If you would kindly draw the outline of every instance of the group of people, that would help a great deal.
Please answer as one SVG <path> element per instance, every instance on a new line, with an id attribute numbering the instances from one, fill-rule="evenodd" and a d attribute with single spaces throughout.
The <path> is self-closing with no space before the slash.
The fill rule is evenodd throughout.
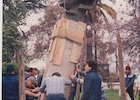
<path id="1" fill-rule="evenodd" d="M 41 84 L 41 79 L 40 81 L 41 77 L 39 77 L 38 73 L 39 75 L 39 72 L 37 68 L 28 68 L 30 69 L 26 69 L 25 72 L 25 88 L 26 100 L 37 100 L 38 96 L 40 96 L 41 93 L 37 92 L 39 93 L 36 93 L 32 92 L 32 90 L 40 86 Z"/>
<path id="2" fill-rule="evenodd" d="M 74 74 L 70 74 L 70 79 L 68 80 L 64 79 L 66 78 L 61 77 L 61 74 L 57 72 L 54 72 L 51 77 L 46 78 L 43 83 L 40 87 L 41 88 L 37 88 L 32 91 L 34 92 L 38 92 L 38 91 L 42 93 L 46 92 L 46 99 L 49 100 L 66 100 L 65 96 L 64 95 L 64 89 L 65 85 L 70 85 L 73 83 L 71 82 L 76 83 L 83 84 L 83 93 L 82 100 L 102 100 L 101 97 L 101 85 L 102 81 L 101 77 L 97 72 L 97 63 L 95 61 L 91 60 L 89 61 L 87 61 L 85 68 L 85 69 L 86 70 L 82 71 L 77 68 L 76 69 L 77 72 L 85 78 L 83 79 L 82 77 L 82 79 L 75 77 L 75 75 Z"/>
<path id="3" fill-rule="evenodd" d="M 6 72 L 7 73 L 3 74 L 2 79 L 2 100 L 19 100 L 19 78 L 15 71 L 15 67 L 11 64 L 11 65 L 6 66 Z M 38 72 L 39 72 L 37 68 L 28 68 L 30 69 L 26 69 L 25 72 L 25 89 L 24 91 L 26 96 L 26 100 L 36 100 L 34 99 L 38 100 L 37 99 L 36 97 L 40 96 L 40 93 L 34 93 L 33 94 L 32 89 L 34 89 L 39 86 L 40 86 L 41 82 L 41 78 L 39 77 L 38 76 Z"/>
<path id="4" fill-rule="evenodd" d="M 65 96 L 64 95 L 65 92 L 64 91 L 65 85 L 71 85 L 72 83 L 76 83 L 83 84 L 83 93 L 82 100 L 102 100 L 101 94 L 101 86 L 102 80 L 101 76 L 97 73 L 97 64 L 95 61 L 91 60 L 89 61 L 87 61 L 85 66 L 84 69 L 86 70 L 82 71 L 77 68 L 76 69 L 77 73 L 83 76 L 84 78 L 81 79 L 74 76 L 76 75 L 72 74 L 69 75 L 70 79 L 68 80 L 67 80 L 61 76 L 62 75 L 58 72 L 54 72 L 51 77 L 46 78 L 43 82 L 43 83 L 39 88 L 37 85 L 35 76 L 38 72 L 38 70 L 32 68 L 28 69 L 25 73 L 25 84 L 26 88 L 25 89 L 25 93 L 27 97 L 26 99 L 29 100 L 33 100 L 36 98 L 30 99 L 32 97 L 36 97 L 40 96 L 41 93 L 46 93 L 46 99 L 49 100 L 66 100 Z M 3 100 L 15 100 L 19 100 L 18 91 L 18 80 L 17 76 L 14 76 L 14 68 L 12 65 L 8 66 L 7 67 L 6 74 L 12 77 L 6 78 L 5 74 L 3 77 L 2 83 L 3 91 Z M 15 90 L 15 92 L 12 92 L 8 90 Z M 11 80 L 13 81 L 9 81 L 9 79 Z M 7 70 L 10 69 L 10 71 Z M 13 74 L 14 78 L 12 76 Z M 9 98 L 10 96 L 10 99 Z"/>

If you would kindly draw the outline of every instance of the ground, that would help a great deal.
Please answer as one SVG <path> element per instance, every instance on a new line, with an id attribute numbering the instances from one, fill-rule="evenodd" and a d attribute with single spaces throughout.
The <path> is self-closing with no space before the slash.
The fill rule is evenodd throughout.
<path id="1" fill-rule="evenodd" d="M 118 92 L 120 90 L 112 89 L 114 90 L 106 89 L 105 92 L 106 92 L 106 96 L 108 100 L 120 100 L 120 98 Z M 136 97 L 135 100 L 138 100 Z"/>

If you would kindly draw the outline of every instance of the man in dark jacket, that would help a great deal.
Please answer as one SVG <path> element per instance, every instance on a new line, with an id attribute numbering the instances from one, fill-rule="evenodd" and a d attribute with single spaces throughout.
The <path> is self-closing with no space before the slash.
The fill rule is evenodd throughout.
<path id="1" fill-rule="evenodd" d="M 84 75 L 84 83 L 81 79 L 74 77 L 74 75 L 70 75 L 70 77 L 73 81 L 81 84 L 83 83 L 83 93 L 82 100 L 101 100 L 101 81 L 102 81 L 100 76 L 98 75 L 97 70 L 97 63 L 95 61 L 91 60 L 89 61 L 87 61 L 85 68 L 85 73 L 86 71 L 85 75 L 83 72 L 79 70 L 77 70 L 79 74 L 80 73 L 83 77 Z"/>
<path id="2" fill-rule="evenodd" d="M 126 91 L 129 95 L 131 99 L 132 100 L 134 100 L 134 93 L 133 89 L 135 77 L 136 76 L 131 73 L 131 69 L 129 65 L 127 65 L 126 68 L 125 75 L 126 73 L 125 79 L 125 83 Z"/>
<path id="3" fill-rule="evenodd" d="M 15 70 L 13 65 L 8 65 L 6 68 L 6 75 L 5 73 L 2 77 L 2 100 L 19 100 L 19 96 L 18 85 L 18 79 L 16 75 L 15 74 Z"/>

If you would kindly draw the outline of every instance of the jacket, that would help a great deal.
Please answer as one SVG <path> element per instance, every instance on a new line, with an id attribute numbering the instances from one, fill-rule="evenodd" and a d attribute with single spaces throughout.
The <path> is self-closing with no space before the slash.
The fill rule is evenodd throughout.
<path id="1" fill-rule="evenodd" d="M 93 70 L 89 70 L 91 71 L 87 72 L 86 76 L 85 74 L 83 89 L 83 93 L 82 100 L 101 100 L 101 81 L 102 81 L 100 77 L 97 73 L 97 72 Z"/>
<path id="2" fill-rule="evenodd" d="M 127 90 L 131 90 L 129 89 L 133 90 L 134 83 L 135 77 L 135 75 L 134 75 L 130 73 L 130 74 L 125 77 L 125 88 L 126 86 Z"/>
<path id="3" fill-rule="evenodd" d="M 2 100 L 19 100 L 19 96 L 18 83 L 18 79 L 16 75 L 10 74 L 6 74 L 2 76 Z"/>

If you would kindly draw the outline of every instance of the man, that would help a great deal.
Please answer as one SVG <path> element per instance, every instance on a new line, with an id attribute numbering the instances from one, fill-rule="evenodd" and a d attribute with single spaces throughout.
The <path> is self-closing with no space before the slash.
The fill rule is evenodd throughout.
<path id="1" fill-rule="evenodd" d="M 64 89 L 65 85 L 67 85 L 71 84 L 71 81 L 69 80 L 67 80 L 60 76 L 62 75 L 57 72 L 56 72 L 52 74 L 52 77 L 46 78 L 40 88 L 40 90 L 43 94 L 46 87 L 47 89 L 47 98 L 45 99 L 50 100 L 66 100 L 64 96 Z"/>
<path id="2" fill-rule="evenodd" d="M 19 93 L 18 88 L 19 90 L 18 85 L 18 79 L 16 75 L 15 74 L 15 69 L 13 65 L 8 65 L 6 68 L 6 74 L 2 76 L 2 100 L 19 100 Z"/>
<path id="3" fill-rule="evenodd" d="M 35 93 L 31 91 L 34 89 L 31 89 L 33 86 L 32 82 L 30 80 L 26 80 L 25 83 L 25 91 L 24 91 L 26 95 L 26 100 L 34 100 L 35 98 L 33 97 L 38 97 L 42 94 L 39 92 L 35 92 Z"/>
<path id="4" fill-rule="evenodd" d="M 25 70 L 25 79 L 26 81 L 29 77 L 34 75 L 33 68 L 28 68 L 30 69 Z"/>
<path id="5" fill-rule="evenodd" d="M 30 81 L 32 84 L 33 87 L 32 88 L 36 88 L 38 86 L 38 80 L 37 79 L 38 72 L 39 72 L 37 68 L 32 68 L 32 71 L 31 72 L 34 72 L 32 74 L 30 74 L 31 76 L 30 76 L 27 78 L 27 81 Z M 29 97 L 29 100 L 33 100 L 34 99 L 37 100 L 37 98 L 36 97 Z M 31 89 L 31 88 L 30 88 Z"/>
<path id="6" fill-rule="evenodd" d="M 129 95 L 131 99 L 132 100 L 134 100 L 134 94 L 133 89 L 135 77 L 136 76 L 131 73 L 131 69 L 129 65 L 127 65 L 125 69 L 126 69 L 125 74 L 126 74 L 125 79 L 125 85 L 126 91 Z"/>
<path id="7" fill-rule="evenodd" d="M 32 72 L 34 73 L 29 77 L 28 76 L 27 80 L 30 80 L 36 88 L 38 85 L 38 81 L 37 77 L 38 73 L 39 72 L 37 68 L 33 68 Z"/>
<path id="8" fill-rule="evenodd" d="M 97 70 L 97 63 L 95 61 L 91 60 L 89 61 L 87 61 L 85 68 L 85 72 L 83 72 L 77 69 L 77 70 L 80 74 L 80 75 L 84 76 L 84 82 L 82 81 L 83 80 L 75 77 L 73 76 L 75 75 L 70 75 L 70 77 L 73 81 L 81 84 L 83 83 L 83 93 L 82 100 L 101 100 L 101 83 L 102 81 L 100 76 L 98 75 Z"/>

